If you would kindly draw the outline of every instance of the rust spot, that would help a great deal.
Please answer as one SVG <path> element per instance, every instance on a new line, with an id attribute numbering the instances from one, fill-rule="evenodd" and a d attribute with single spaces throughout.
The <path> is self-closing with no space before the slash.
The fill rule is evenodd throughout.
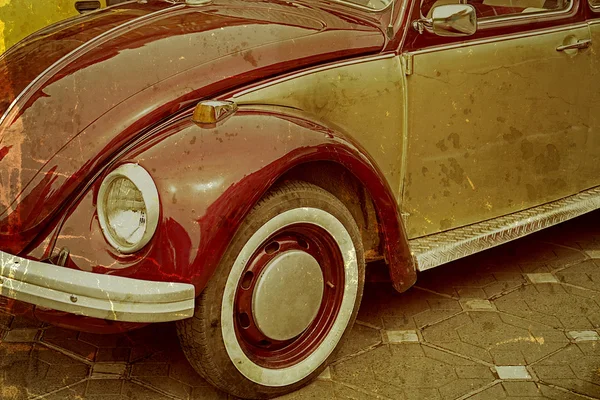
<path id="1" fill-rule="evenodd" d="M 558 170 L 560 165 L 560 157 L 557 147 L 551 144 L 548 144 L 544 153 L 537 156 L 534 161 L 535 169 L 536 173 L 545 173 Z"/>
<path id="2" fill-rule="evenodd" d="M 447 179 L 442 179 L 443 186 L 450 186 L 447 183 L 448 180 L 451 180 L 457 184 L 462 184 L 465 180 L 465 174 L 463 168 L 460 166 L 455 158 L 450 158 L 450 169 L 444 164 L 441 165 L 441 172 L 445 175 Z"/>
<path id="3" fill-rule="evenodd" d="M 533 144 L 529 141 L 527 139 L 523 139 L 521 143 L 521 147 L 522 157 L 525 161 L 533 156 Z"/>
<path id="4" fill-rule="evenodd" d="M 452 146 L 456 149 L 460 148 L 460 137 L 457 133 L 453 132 L 448 137 L 448 139 L 452 142 Z"/>
<path id="5" fill-rule="evenodd" d="M 445 140 L 443 139 L 436 144 L 436 147 L 440 149 L 442 151 L 446 151 L 448 148 L 445 143 Z"/>
<path id="6" fill-rule="evenodd" d="M 512 144 L 516 142 L 519 138 L 523 136 L 523 133 L 517 129 L 513 127 L 510 127 L 510 133 L 508 134 L 504 134 L 503 136 L 504 140 Z"/>
<path id="7" fill-rule="evenodd" d="M 243 59 L 248 62 L 255 67 L 259 66 L 257 61 L 254 57 L 251 50 L 246 52 L 245 52 L 243 56 Z"/>
<path id="8" fill-rule="evenodd" d="M 444 220 L 440 221 L 440 229 L 443 230 L 449 229 L 452 225 L 451 220 L 449 219 L 442 219 Z"/>

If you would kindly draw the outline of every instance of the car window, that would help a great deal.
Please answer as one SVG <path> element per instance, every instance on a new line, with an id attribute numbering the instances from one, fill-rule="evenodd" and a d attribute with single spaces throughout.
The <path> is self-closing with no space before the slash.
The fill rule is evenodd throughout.
<path id="1" fill-rule="evenodd" d="M 484 19 L 515 16 L 526 14 L 565 11 L 570 9 L 572 0 L 466 0 L 464 3 L 474 5 L 478 19 Z M 422 0 L 422 4 L 421 11 L 423 16 L 430 17 L 433 7 L 445 4 L 456 4 L 457 0 Z M 591 1 L 600 4 L 600 0 L 589 0 Z"/>

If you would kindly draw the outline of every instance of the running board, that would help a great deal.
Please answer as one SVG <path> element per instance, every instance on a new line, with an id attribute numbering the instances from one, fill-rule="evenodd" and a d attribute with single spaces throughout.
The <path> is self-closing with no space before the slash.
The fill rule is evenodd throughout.
<path id="1" fill-rule="evenodd" d="M 409 245 L 418 270 L 423 271 L 479 252 L 511 241 L 590 212 L 600 208 L 600 186 L 556 201 L 505 216 L 460 228 L 436 234 L 409 240 Z"/>

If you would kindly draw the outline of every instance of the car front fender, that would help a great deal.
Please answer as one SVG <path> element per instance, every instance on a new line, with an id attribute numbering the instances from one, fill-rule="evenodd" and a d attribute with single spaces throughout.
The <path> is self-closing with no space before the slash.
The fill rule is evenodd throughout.
<path id="1" fill-rule="evenodd" d="M 101 178 L 66 220 L 56 241 L 55 248 L 69 248 L 74 268 L 134 277 L 138 279 L 192 282 L 198 295 L 215 271 L 224 252 L 244 217 L 277 180 L 292 168 L 311 162 L 326 161 L 337 163 L 354 175 L 364 186 L 373 199 L 384 240 L 384 247 L 393 283 L 397 290 L 404 291 L 415 282 L 416 273 L 395 198 L 378 168 L 366 154 L 336 127 L 324 126 L 310 121 L 306 115 L 289 109 L 253 106 L 241 108 L 236 114 L 217 126 L 203 128 L 191 122 L 189 112 L 142 139 L 115 163 L 135 162 L 142 166 L 152 175 L 159 192 L 161 207 L 161 221 L 153 240 L 136 255 L 122 256 L 109 246 L 102 236 L 95 212 L 95 194 Z M 90 238 L 93 243 L 87 243 L 82 237 Z"/>

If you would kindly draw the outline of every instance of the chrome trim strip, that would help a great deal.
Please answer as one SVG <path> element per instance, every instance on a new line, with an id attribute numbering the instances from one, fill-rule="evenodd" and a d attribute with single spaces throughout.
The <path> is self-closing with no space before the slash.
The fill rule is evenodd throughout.
<path id="1" fill-rule="evenodd" d="M 235 99 L 262 89 L 290 80 L 315 73 L 335 68 L 368 62 L 395 57 L 396 53 L 386 53 L 386 54 L 355 59 L 313 68 L 302 71 L 255 86 L 233 94 L 231 98 Z"/>
<path id="2" fill-rule="evenodd" d="M 50 79 L 51 73 L 55 72 L 73 60 L 74 57 L 85 54 L 95 45 L 99 45 L 110 39 L 112 34 L 125 28 L 129 28 L 143 22 L 152 20 L 156 17 L 169 12 L 187 7 L 184 4 L 170 7 L 139 17 L 111 29 L 84 43 L 61 58 L 48 67 L 31 82 L 27 86 L 12 102 L 0 119 L 0 128 L 4 122 L 14 110 L 17 104 L 34 88 L 38 89 Z"/>
<path id="3" fill-rule="evenodd" d="M 430 53 L 439 51 L 448 50 L 481 44 L 485 44 L 516 39 L 541 35 L 544 34 L 552 33 L 587 27 L 589 23 L 581 22 L 576 23 L 578 24 L 562 26 L 548 29 L 543 29 L 519 33 L 511 35 L 494 37 L 456 43 L 427 48 L 410 52 L 406 54 L 418 55 Z"/>
<path id="4" fill-rule="evenodd" d="M 118 321 L 135 322 L 163 322 L 183 319 L 193 316 L 195 291 L 193 284 L 145 281 L 112 275 L 100 274 L 62 267 L 37 261 L 30 260 L 0 251 L 0 295 L 40 306 L 84 316 Z"/>
<path id="5" fill-rule="evenodd" d="M 479 252 L 511 241 L 598 209 L 600 209 L 600 187 L 595 187 L 572 196 L 516 213 L 460 228 L 408 241 L 418 270 L 423 271 Z"/>

